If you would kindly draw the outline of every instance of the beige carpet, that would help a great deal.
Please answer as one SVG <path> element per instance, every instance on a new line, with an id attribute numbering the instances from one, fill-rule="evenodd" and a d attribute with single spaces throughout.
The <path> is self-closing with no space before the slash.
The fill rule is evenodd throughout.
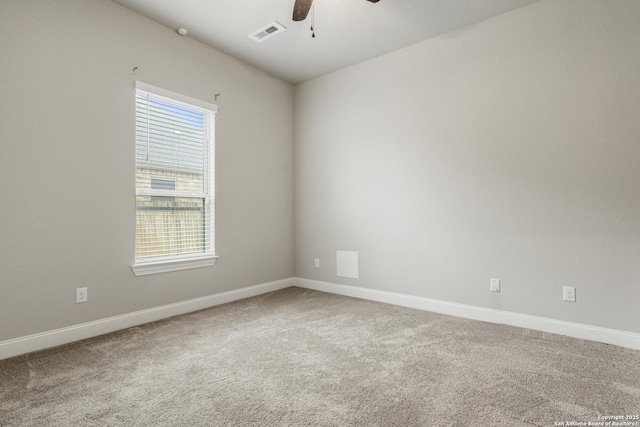
<path id="1" fill-rule="evenodd" d="M 599 416 L 640 414 L 640 352 L 602 344 L 300 289 L 288 289 L 64 346 L 0 362 L 0 426 L 472 426 L 550 426 L 562 422 L 597 422 Z"/>

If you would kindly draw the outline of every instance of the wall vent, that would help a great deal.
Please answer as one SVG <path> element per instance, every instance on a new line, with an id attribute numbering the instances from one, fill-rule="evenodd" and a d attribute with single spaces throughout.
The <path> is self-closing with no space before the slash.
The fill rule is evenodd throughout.
<path id="1" fill-rule="evenodd" d="M 274 20 L 273 22 L 257 30 L 253 33 L 248 35 L 248 37 L 255 41 L 259 43 L 280 33 L 287 29 L 286 27 Z"/>

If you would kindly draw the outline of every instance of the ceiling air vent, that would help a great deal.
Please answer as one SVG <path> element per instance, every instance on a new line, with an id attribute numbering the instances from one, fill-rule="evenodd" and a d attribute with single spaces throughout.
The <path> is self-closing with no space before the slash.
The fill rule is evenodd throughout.
<path id="1" fill-rule="evenodd" d="M 280 33 L 287 29 L 286 27 L 274 20 L 273 22 L 259 29 L 253 33 L 248 35 L 248 37 L 255 41 L 259 43 Z"/>

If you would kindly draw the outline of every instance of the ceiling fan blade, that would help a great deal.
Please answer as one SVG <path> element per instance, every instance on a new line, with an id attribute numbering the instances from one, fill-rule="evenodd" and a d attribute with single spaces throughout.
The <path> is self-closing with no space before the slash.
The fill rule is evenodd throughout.
<path id="1" fill-rule="evenodd" d="M 295 0 L 293 12 L 293 21 L 300 21 L 304 20 L 307 16 L 314 0 Z"/>
<path id="2" fill-rule="evenodd" d="M 293 21 L 301 21 L 305 20 L 309 12 L 313 2 L 313 0 L 295 0 L 293 12 Z M 376 3 L 380 0 L 367 0 L 372 3 Z"/>

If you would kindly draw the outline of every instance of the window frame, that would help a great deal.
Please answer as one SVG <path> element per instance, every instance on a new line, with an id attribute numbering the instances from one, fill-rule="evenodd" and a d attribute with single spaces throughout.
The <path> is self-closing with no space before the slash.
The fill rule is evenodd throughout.
<path id="1" fill-rule="evenodd" d="M 137 114 L 137 103 L 138 93 L 142 92 L 157 97 L 161 100 L 178 104 L 184 104 L 188 107 L 210 112 L 210 120 L 207 141 L 204 148 L 203 177 L 203 192 L 188 194 L 184 192 L 179 194 L 171 190 L 148 189 L 135 187 L 135 197 L 142 195 L 157 196 L 194 197 L 199 199 L 202 195 L 205 211 L 205 250 L 201 253 L 178 254 L 141 259 L 134 256 L 134 262 L 132 266 L 133 273 L 137 276 L 213 266 L 218 258 L 215 254 L 215 117 L 218 110 L 217 105 L 177 93 L 142 82 L 136 80 L 134 95 L 134 110 Z M 135 155 L 136 178 L 139 166 L 150 166 L 150 164 L 139 163 Z M 137 229 L 134 241 L 134 255 L 137 236 Z M 137 201 L 135 214 L 137 215 Z"/>

